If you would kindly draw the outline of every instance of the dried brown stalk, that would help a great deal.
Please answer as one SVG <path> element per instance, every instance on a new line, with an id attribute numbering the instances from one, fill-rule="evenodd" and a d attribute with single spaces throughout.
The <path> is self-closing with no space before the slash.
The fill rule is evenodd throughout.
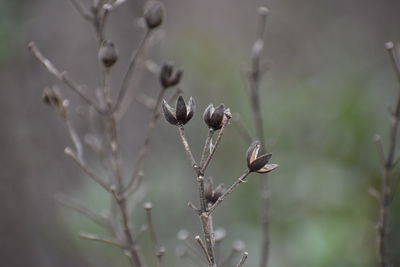
<path id="1" fill-rule="evenodd" d="M 87 216 L 98 223 L 109 228 L 114 237 L 103 237 L 93 234 L 80 234 L 82 238 L 111 244 L 122 248 L 133 266 L 140 267 L 144 266 L 138 251 L 138 245 L 131 228 L 131 222 L 127 206 L 128 197 L 139 187 L 143 174 L 141 170 L 143 160 L 147 152 L 150 141 L 152 131 L 160 114 L 158 110 L 165 90 L 161 88 L 159 96 L 152 110 L 152 114 L 148 129 L 148 133 L 139 156 L 139 160 L 135 168 L 133 179 L 126 186 L 122 169 L 123 165 L 119 141 L 119 121 L 117 115 L 120 105 L 123 100 L 130 85 L 137 62 L 152 31 L 162 23 L 163 9 L 161 2 L 156 4 L 157 12 L 153 13 L 146 32 L 129 65 L 116 101 L 112 100 L 111 75 L 111 68 L 118 59 L 118 53 L 113 43 L 105 39 L 104 31 L 108 17 L 113 9 L 123 3 L 123 0 L 103 0 L 93 2 L 93 6 L 89 9 L 78 0 L 70 0 L 81 15 L 93 25 L 97 36 L 99 59 L 104 65 L 103 73 L 102 98 L 98 99 L 99 103 L 93 101 L 83 92 L 83 86 L 79 86 L 68 77 L 65 72 L 60 72 L 51 61 L 44 56 L 32 41 L 29 46 L 32 53 L 46 68 L 49 72 L 80 96 L 89 106 L 96 110 L 105 124 L 109 150 L 109 157 L 112 168 L 112 176 L 105 179 L 96 174 L 85 162 L 83 158 L 83 148 L 78 135 L 69 119 L 66 105 L 60 109 L 77 152 L 67 147 L 64 152 L 73 159 L 86 174 L 112 195 L 112 204 L 109 218 L 100 216 L 74 201 L 64 199 L 60 200 L 64 205 L 68 206 Z M 159 267 L 163 266 L 163 255 L 165 251 L 162 247 L 159 247 L 156 255 L 159 262 Z M 155 236 L 154 227 L 148 214 L 150 233 Z M 59 102 L 56 94 L 51 100 L 55 99 Z M 123 233 L 118 233 L 121 228 Z"/>
<path id="2" fill-rule="evenodd" d="M 390 264 L 387 254 L 388 221 L 392 195 L 391 181 L 392 173 L 396 163 L 395 152 L 396 147 L 398 130 L 400 119 L 400 93 L 399 93 L 394 112 L 390 115 L 392 116 L 390 128 L 389 141 L 387 154 L 384 157 L 383 174 L 382 174 L 380 194 L 379 216 L 377 230 L 378 228 L 377 237 L 378 246 L 379 264 L 380 267 L 388 267 Z M 389 54 L 400 85 L 400 61 L 399 56 L 397 53 L 397 49 L 392 42 L 386 43 L 386 48 Z M 383 153 L 382 146 L 378 145 L 379 149 L 379 153 Z"/>
<path id="3" fill-rule="evenodd" d="M 260 82 L 264 74 L 265 70 L 264 66 L 261 60 L 264 47 L 264 38 L 267 19 L 269 11 L 266 7 L 260 7 L 258 10 L 259 22 L 256 40 L 253 45 L 251 57 L 252 60 L 250 70 L 247 75 L 251 106 L 253 114 L 253 118 L 256 131 L 256 137 L 261 142 L 262 147 L 266 148 L 264 128 L 260 99 L 260 95 L 259 91 L 260 87 Z M 269 235 L 269 226 L 270 222 L 269 215 L 269 206 L 268 177 L 265 175 L 260 178 L 261 182 L 260 191 L 260 220 L 262 232 L 261 248 L 260 255 L 259 267 L 266 267 L 268 263 L 270 238 Z"/>

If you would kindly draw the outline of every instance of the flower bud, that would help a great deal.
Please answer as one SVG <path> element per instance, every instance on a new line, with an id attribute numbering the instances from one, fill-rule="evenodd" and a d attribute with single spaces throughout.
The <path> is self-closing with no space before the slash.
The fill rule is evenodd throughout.
<path id="1" fill-rule="evenodd" d="M 118 51 L 115 46 L 113 42 L 108 40 L 105 40 L 100 47 L 98 55 L 99 59 L 107 69 L 108 68 L 112 67 L 115 64 L 118 59 Z"/>
<path id="2" fill-rule="evenodd" d="M 143 16 L 145 20 L 147 26 L 150 30 L 155 28 L 162 24 L 163 20 L 163 14 L 164 12 L 162 3 L 157 1 L 150 1 L 146 6 L 144 11 L 144 15 Z"/>

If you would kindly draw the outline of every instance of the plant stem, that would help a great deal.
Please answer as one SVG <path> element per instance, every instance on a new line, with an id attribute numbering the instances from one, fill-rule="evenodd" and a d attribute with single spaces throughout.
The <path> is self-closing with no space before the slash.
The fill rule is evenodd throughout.
<path id="1" fill-rule="evenodd" d="M 389 214 L 391 194 L 390 180 L 395 161 L 395 153 L 398 129 L 400 118 L 400 91 L 398 97 L 394 113 L 392 115 L 390 130 L 390 134 L 387 154 L 382 177 L 381 185 L 380 203 L 378 225 L 378 243 L 379 265 L 381 267 L 385 267 L 389 266 L 389 260 L 386 254 L 387 247 L 386 242 L 388 231 L 387 227 Z M 396 51 L 394 44 L 390 42 L 385 45 L 388 51 L 400 85 L 400 68 Z"/>

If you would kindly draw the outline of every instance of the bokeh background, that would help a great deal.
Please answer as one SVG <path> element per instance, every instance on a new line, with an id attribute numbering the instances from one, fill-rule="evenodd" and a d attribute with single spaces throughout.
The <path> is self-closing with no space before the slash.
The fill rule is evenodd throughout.
<path id="1" fill-rule="evenodd" d="M 380 166 L 372 138 L 375 133 L 381 134 L 386 145 L 389 122 L 388 108 L 393 105 L 399 90 L 393 70 L 383 44 L 389 40 L 400 40 L 400 2 L 396 0 L 375 1 L 371 0 L 279 0 L 262 1 L 218 0 L 188 1 L 166 0 L 167 20 L 164 25 L 165 37 L 150 51 L 149 58 L 159 63 L 172 59 L 185 70 L 182 88 L 186 97 L 194 96 L 199 110 L 187 127 L 188 137 L 195 154 L 199 155 L 207 131 L 201 118 L 202 110 L 210 103 L 225 103 L 253 135 L 254 131 L 248 99 L 241 74 L 241 69 L 249 63 L 250 51 L 256 32 L 258 6 L 267 5 L 271 12 L 267 26 L 265 59 L 270 68 L 260 87 L 267 140 L 280 168 L 270 175 L 271 211 L 271 250 L 270 267 L 354 266 L 376 266 L 376 243 L 374 226 L 377 218 L 377 201 L 367 193 L 370 186 L 379 188 Z M 0 257 L 3 266 L 127 266 L 127 261 L 117 248 L 80 239 L 77 232 L 103 233 L 103 230 L 82 216 L 57 204 L 54 196 L 60 193 L 74 197 L 97 211 L 101 211 L 109 205 L 108 196 L 82 173 L 72 161 L 63 154 L 64 146 L 71 145 L 65 126 L 56 114 L 41 102 L 41 92 L 46 85 L 58 84 L 28 52 L 27 43 L 32 40 L 62 69 L 67 70 L 74 79 L 93 88 L 99 86 L 99 66 L 97 59 L 95 36 L 90 25 L 81 18 L 69 1 L 29 0 L 0 0 L 0 123 L 0 165 L 1 169 L 0 190 Z M 145 169 L 146 176 L 143 194 L 132 206 L 135 232 L 144 221 L 143 202 L 150 201 L 154 204 L 154 217 L 161 242 L 167 249 L 168 266 L 192 266 L 193 262 L 175 257 L 175 248 L 180 244 L 175 235 L 184 228 L 193 236 L 199 233 L 199 222 L 185 203 L 197 201 L 195 180 L 178 138 L 176 129 L 160 119 Z M 227 237 L 221 247 L 220 257 L 225 258 L 235 240 L 242 240 L 250 254 L 248 266 L 257 266 L 261 230 L 258 223 L 258 176 L 253 174 L 218 211 L 215 217 L 216 226 L 226 228 Z M 120 59 L 113 73 L 113 85 L 117 88 L 133 50 L 144 32 L 136 23 L 142 12 L 143 0 L 128 0 L 112 13 L 105 34 L 119 46 Z M 216 183 L 231 184 L 245 167 L 245 152 L 249 144 L 243 140 L 234 122 L 228 129 L 210 169 Z M 122 121 L 122 140 L 126 174 L 130 171 L 143 138 L 149 114 L 140 104 L 134 103 Z M 400 212 L 400 199 L 395 198 L 391 213 L 390 255 L 395 266 L 400 266 Z M 152 97 L 157 93 L 158 83 L 152 74 L 146 73 L 139 89 Z M 82 103 L 60 84 L 64 94 L 70 98 L 74 108 Z M 148 236 L 143 235 L 144 250 L 149 247 Z M 77 128 L 86 126 L 76 117 Z"/>

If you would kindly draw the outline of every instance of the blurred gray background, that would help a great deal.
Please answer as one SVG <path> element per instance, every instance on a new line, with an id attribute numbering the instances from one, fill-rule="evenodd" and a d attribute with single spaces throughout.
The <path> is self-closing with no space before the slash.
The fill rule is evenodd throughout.
<path id="1" fill-rule="evenodd" d="M 195 154 L 199 156 L 207 130 L 201 118 L 204 108 L 210 103 L 225 103 L 250 131 L 254 133 L 249 104 L 240 70 L 249 63 L 250 50 L 256 34 L 257 8 L 265 4 L 271 11 L 267 26 L 265 58 L 270 68 L 262 84 L 262 100 L 267 139 L 273 153 L 273 160 L 281 167 L 270 176 L 271 206 L 271 266 L 315 267 L 320 266 L 376 266 L 375 227 L 378 203 L 367 192 L 370 185 L 379 188 L 380 167 L 372 138 L 375 133 L 381 134 L 386 144 L 389 122 L 388 108 L 395 100 L 399 88 L 383 43 L 389 40 L 400 40 L 400 2 L 396 0 L 335 0 L 279 0 L 261 1 L 219 0 L 187 1 L 165 0 L 167 15 L 165 39 L 153 48 L 149 57 L 159 63 L 172 59 L 185 70 L 182 85 L 185 97 L 194 96 L 198 107 L 196 116 L 187 126 L 188 137 Z M 77 238 L 80 231 L 102 233 L 101 229 L 82 216 L 57 204 L 54 197 L 58 193 L 69 195 L 100 211 L 108 205 L 107 195 L 86 177 L 63 152 L 65 146 L 71 145 L 65 126 L 56 114 L 41 102 L 41 92 L 45 86 L 57 83 L 27 50 L 27 43 L 33 40 L 60 69 L 67 70 L 74 79 L 93 88 L 99 87 L 99 78 L 95 36 L 90 25 L 80 17 L 69 1 L 31 0 L 0 0 L 0 122 L 0 166 L 1 170 L 0 189 L 0 257 L 3 266 L 127 266 L 127 261 L 118 249 Z M 156 225 L 162 244 L 167 247 L 168 266 L 189 266 L 191 262 L 174 257 L 175 247 L 179 245 L 176 235 L 179 230 L 188 229 L 192 236 L 199 233 L 199 222 L 185 203 L 197 201 L 195 180 L 178 138 L 177 131 L 162 118 L 159 122 L 145 169 L 146 174 L 145 185 L 147 194 L 133 210 L 136 231 L 144 221 L 143 201 L 153 201 Z M 234 240 L 243 240 L 250 254 L 248 266 L 255 266 L 258 260 L 260 233 L 258 221 L 258 176 L 252 173 L 248 183 L 240 187 L 220 209 L 215 217 L 216 225 L 226 227 L 228 236 L 221 249 L 221 258 L 227 255 Z M 143 33 L 136 20 L 142 13 L 143 1 L 129 0 L 112 13 L 105 34 L 119 46 L 120 60 L 113 71 L 113 85 L 118 86 L 133 50 L 137 45 Z M 243 140 L 233 124 L 229 129 L 209 170 L 217 183 L 231 184 L 245 167 L 245 152 L 249 144 Z M 149 114 L 137 102 L 123 119 L 121 136 L 127 174 L 131 169 L 143 138 Z M 391 216 L 390 253 L 395 266 L 400 266 L 400 231 L 399 198 L 395 198 Z M 154 96 L 159 87 L 156 79 L 149 72 L 140 86 L 142 92 Z M 65 87 L 61 88 L 75 107 L 81 104 Z M 145 249 L 149 240 L 147 235 L 143 240 Z"/>

